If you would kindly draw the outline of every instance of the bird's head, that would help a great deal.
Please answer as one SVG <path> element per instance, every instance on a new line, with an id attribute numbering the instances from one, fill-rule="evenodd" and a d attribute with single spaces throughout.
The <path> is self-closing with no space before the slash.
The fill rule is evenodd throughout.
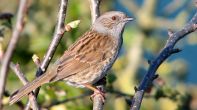
<path id="1" fill-rule="evenodd" d="M 113 36 L 118 36 L 116 37 L 120 36 L 120 33 L 121 35 L 124 29 L 125 24 L 128 22 L 133 20 L 133 18 L 129 17 L 124 13 L 119 11 L 109 11 L 111 12 L 107 12 L 100 16 L 100 17 L 96 19 L 92 26 L 92 29 L 98 32 L 106 34 L 109 34 Z"/>

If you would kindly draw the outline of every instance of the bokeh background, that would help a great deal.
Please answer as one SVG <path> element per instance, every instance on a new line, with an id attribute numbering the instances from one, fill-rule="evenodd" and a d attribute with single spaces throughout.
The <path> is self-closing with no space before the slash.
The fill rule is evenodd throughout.
<path id="1" fill-rule="evenodd" d="M 107 91 L 107 100 L 105 104 L 105 110 L 129 110 L 129 98 L 134 92 L 134 86 L 138 85 L 146 72 L 149 66 L 147 61 L 154 59 L 165 44 L 165 43 L 168 38 L 167 30 L 170 29 L 176 31 L 180 29 L 189 21 L 196 11 L 195 4 L 196 0 L 102 0 L 100 7 L 101 13 L 112 10 L 117 10 L 122 11 L 135 18 L 135 21 L 127 24 L 124 34 L 124 43 L 118 59 L 109 73 L 107 77 L 107 83 L 106 87 Z M 197 33 L 195 32 L 180 41 L 180 42 L 175 46 L 184 50 L 179 53 L 172 56 L 161 65 L 157 72 L 161 76 L 156 80 L 154 81 L 153 86 L 143 100 L 141 110 L 197 110 L 197 66 Z M 56 21 L 59 3 L 57 0 L 32 0 L 30 4 L 28 15 L 25 19 L 26 23 L 16 50 L 12 59 L 13 63 L 19 63 L 22 70 L 30 81 L 35 78 L 36 65 L 32 62 L 32 55 L 37 54 L 42 59 L 47 49 L 52 38 Z M 60 81 L 55 83 L 44 85 L 41 89 L 38 99 L 39 104 L 45 109 L 56 110 L 91 110 L 92 106 L 92 103 L 88 96 L 56 105 L 50 105 L 56 102 L 89 93 L 90 90 L 71 87 Z M 65 34 L 55 54 L 51 63 L 52 64 L 58 59 L 68 46 L 72 44 L 76 39 L 90 27 L 91 23 L 89 4 L 88 0 L 69 0 L 66 19 L 66 23 L 79 19 L 81 22 L 77 28 Z M 11 35 L 16 16 L 19 0 L 0 0 L 0 13 L 8 12 L 14 14 L 14 16 L 11 20 L 11 22 L 7 20 L 0 20 L 0 47 L 5 50 Z M 11 69 L 7 80 L 6 91 L 8 95 L 23 85 Z M 5 105 L 4 110 L 19 110 L 20 108 L 16 105 L 9 106 L 7 95 L 3 99 Z M 21 101 L 25 104 L 27 98 L 25 98 Z"/>

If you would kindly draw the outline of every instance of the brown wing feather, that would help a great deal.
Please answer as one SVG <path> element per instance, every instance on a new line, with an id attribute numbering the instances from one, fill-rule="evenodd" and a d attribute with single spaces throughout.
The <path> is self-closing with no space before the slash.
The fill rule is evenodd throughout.
<path id="1" fill-rule="evenodd" d="M 88 31 L 90 32 L 87 32 L 74 44 L 66 51 L 65 51 L 64 55 L 60 58 L 57 69 L 57 75 L 54 81 L 66 78 L 67 77 L 74 75 L 85 70 L 89 68 L 93 65 L 96 65 L 103 61 L 105 61 L 106 55 L 106 54 L 110 52 L 112 50 L 108 47 L 113 47 L 113 45 L 107 45 L 109 44 L 113 44 L 113 40 L 108 36 L 105 36 L 92 31 Z"/>

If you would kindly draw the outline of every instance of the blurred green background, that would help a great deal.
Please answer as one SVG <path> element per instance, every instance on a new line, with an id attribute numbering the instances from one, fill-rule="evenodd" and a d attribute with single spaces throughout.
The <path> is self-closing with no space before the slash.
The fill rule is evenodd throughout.
<path id="1" fill-rule="evenodd" d="M 138 85 L 146 72 L 149 65 L 148 65 L 147 60 L 153 60 L 155 57 L 163 47 L 168 38 L 167 31 L 169 28 L 175 31 L 180 29 L 189 21 L 196 11 L 195 6 L 195 0 L 102 0 L 100 8 L 101 13 L 112 10 L 117 10 L 122 11 L 137 19 L 133 22 L 127 24 L 124 34 L 124 43 L 118 59 L 107 77 L 107 83 L 106 87 L 107 93 L 107 100 L 105 104 L 105 110 L 128 110 L 130 101 L 128 100 L 134 92 L 134 86 Z M 161 65 L 157 72 L 161 76 L 153 82 L 153 87 L 151 90 L 145 97 L 142 104 L 141 110 L 197 110 L 197 74 L 196 70 L 197 60 L 197 37 L 196 31 L 187 37 L 181 40 L 176 46 L 184 50 L 183 51 L 170 57 L 170 58 Z M 19 63 L 22 70 L 30 81 L 35 78 L 36 65 L 32 62 L 32 55 L 37 54 L 41 59 L 46 52 L 53 34 L 57 16 L 59 1 L 55 0 L 32 0 L 30 4 L 28 15 L 25 19 L 26 23 L 24 30 L 21 35 L 17 48 L 12 59 L 13 63 Z M 90 91 L 86 89 L 75 88 L 67 85 L 63 82 L 58 82 L 51 84 L 47 84 L 42 87 L 38 99 L 38 101 L 42 108 L 53 110 L 92 110 L 92 103 L 88 96 L 67 102 L 51 106 L 54 103 L 77 96 L 80 96 L 89 93 Z M 65 50 L 70 45 L 83 33 L 90 27 L 91 23 L 89 4 L 88 0 L 69 0 L 66 18 L 66 23 L 79 19 L 81 22 L 78 28 L 66 33 L 60 43 L 51 63 L 52 64 L 62 55 Z M 9 41 L 16 18 L 16 14 L 19 0 L 0 0 L 0 13 L 11 12 L 14 16 L 11 21 L 11 25 L 7 20 L 0 20 L 0 48 L 5 49 Z M 11 93 L 22 86 L 22 84 L 14 73 L 10 69 L 7 81 L 6 90 L 7 93 Z M 8 106 L 8 97 L 4 96 L 3 101 L 5 106 L 3 110 L 16 110 L 21 109 L 16 105 Z M 27 98 L 21 101 L 25 104 Z"/>

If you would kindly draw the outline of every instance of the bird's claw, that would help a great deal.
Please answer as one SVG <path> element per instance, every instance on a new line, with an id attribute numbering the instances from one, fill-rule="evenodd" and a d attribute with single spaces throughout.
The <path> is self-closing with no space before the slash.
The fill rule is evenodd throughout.
<path id="1" fill-rule="evenodd" d="M 94 97 L 99 96 L 99 99 L 100 97 L 102 101 L 104 104 L 106 97 L 105 96 L 105 92 L 99 89 L 98 89 L 95 91 L 94 92 L 90 97 L 90 98 L 93 102 Z"/>

